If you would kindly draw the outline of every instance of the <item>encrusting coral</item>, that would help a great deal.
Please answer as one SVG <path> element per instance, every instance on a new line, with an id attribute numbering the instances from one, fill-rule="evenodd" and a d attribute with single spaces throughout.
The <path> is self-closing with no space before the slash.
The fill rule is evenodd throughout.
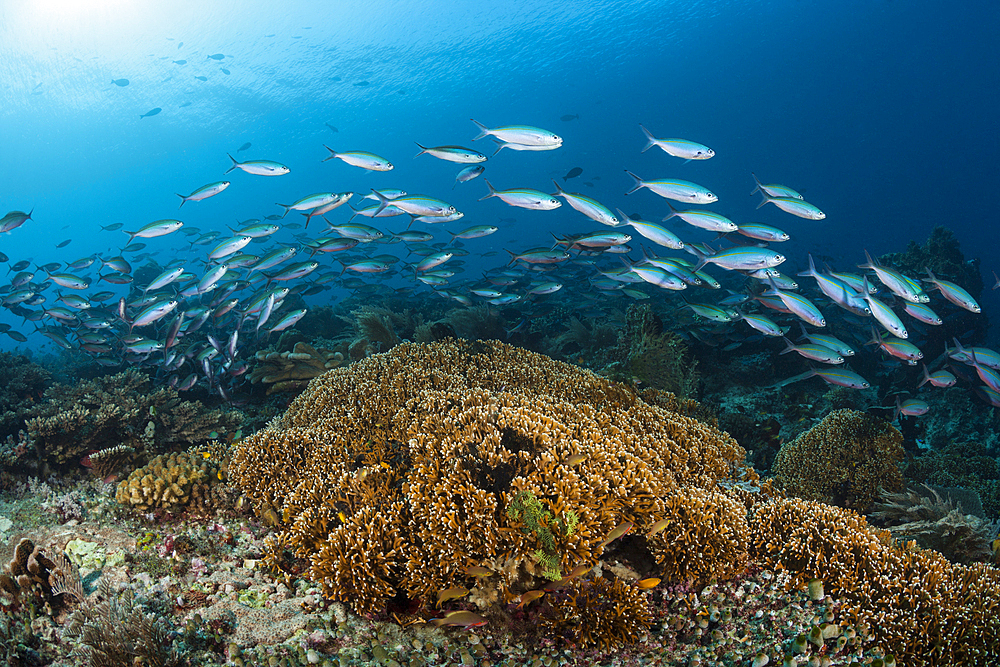
<path id="1" fill-rule="evenodd" d="M 636 567 L 653 568 L 652 560 L 669 565 L 676 579 L 698 583 L 716 576 L 728 576 L 742 567 L 739 544 L 746 544 L 745 522 L 735 521 L 723 528 L 700 509 L 737 508 L 716 485 L 721 480 L 735 481 L 753 473 L 742 467 L 744 452 L 734 440 L 705 423 L 643 402 L 628 386 L 612 383 L 584 370 L 500 342 L 444 342 L 427 345 L 407 344 L 316 379 L 291 405 L 284 417 L 235 447 L 230 473 L 260 513 L 281 523 L 266 561 L 273 567 L 290 569 L 292 556 L 306 561 L 307 576 L 321 585 L 327 597 L 342 600 L 361 613 L 382 610 L 397 593 L 428 601 L 442 588 L 472 584 L 466 568 L 483 568 L 491 573 L 476 582 L 474 596 L 485 601 L 520 594 L 582 564 L 593 564 L 610 550 L 636 543 L 646 555 Z M 679 523 L 667 537 L 640 535 L 663 516 Z M 606 536 L 627 521 L 636 524 L 634 534 L 605 545 Z M 533 530 L 524 511 L 509 510 L 529 497 L 537 500 Z M 699 499 L 684 503 L 670 494 L 682 491 Z M 581 640 L 592 630 L 577 628 Z"/>
<path id="2" fill-rule="evenodd" d="M 832 412 L 818 424 L 791 442 L 782 446 L 775 459 L 772 469 L 777 484 L 791 495 L 849 508 L 865 512 L 879 496 L 879 488 L 896 491 L 902 488 L 902 475 L 896 463 L 903 459 L 902 437 L 898 430 L 885 422 L 861 412 L 845 409 Z"/>
<path id="3" fill-rule="evenodd" d="M 45 391 L 45 399 L 34 408 L 25 426 L 42 459 L 52 463 L 62 464 L 79 459 L 88 453 L 124 444 L 133 447 L 148 458 L 178 446 L 207 441 L 212 434 L 234 430 L 241 422 L 241 414 L 235 410 L 207 409 L 199 401 L 187 401 L 180 399 L 176 390 L 169 387 L 150 388 L 151 379 L 139 372 L 130 370 L 115 375 L 81 381 L 74 386 L 54 385 Z"/>

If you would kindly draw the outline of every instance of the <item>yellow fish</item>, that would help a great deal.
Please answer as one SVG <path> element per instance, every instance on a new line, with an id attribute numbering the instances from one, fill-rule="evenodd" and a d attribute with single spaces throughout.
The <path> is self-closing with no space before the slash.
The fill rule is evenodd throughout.
<path id="1" fill-rule="evenodd" d="M 439 591 L 437 601 L 438 608 L 443 603 L 453 599 L 457 599 L 465 596 L 470 592 L 468 589 L 461 587 L 453 587 Z"/>

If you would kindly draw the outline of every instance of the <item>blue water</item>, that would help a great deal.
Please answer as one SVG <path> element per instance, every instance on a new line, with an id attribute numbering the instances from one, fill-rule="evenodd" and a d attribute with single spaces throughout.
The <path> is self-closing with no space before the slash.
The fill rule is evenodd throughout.
<path id="1" fill-rule="evenodd" d="M 968 257 L 981 257 L 986 286 L 994 284 L 1000 203 L 1000 139 L 996 111 L 1000 87 L 1000 4 L 968 1 L 959 8 L 930 2 L 533 2 L 401 1 L 264 3 L 35 0 L 0 3 L 0 210 L 34 210 L 33 220 L 0 239 L 0 250 L 12 259 L 68 262 L 93 253 L 117 254 L 127 237 L 98 228 L 120 221 L 129 229 L 172 216 L 205 230 L 282 211 L 274 202 L 289 203 L 313 192 L 397 188 L 447 199 L 467 215 L 448 230 L 500 223 L 499 234 L 466 243 L 469 267 L 500 265 L 511 251 L 552 243 L 549 235 L 603 230 L 567 206 L 548 212 L 513 210 L 497 200 L 476 201 L 487 192 L 483 178 L 451 188 L 460 166 L 416 154 L 416 145 L 459 144 L 492 153 L 488 140 L 473 143 L 473 117 L 487 125 L 528 124 L 552 130 L 565 139 L 559 150 L 533 153 L 504 150 L 486 164 L 486 175 L 497 188 L 530 187 L 550 191 L 552 177 L 571 190 L 656 221 L 667 211 L 661 199 L 646 190 L 625 198 L 629 169 L 645 178 L 680 177 L 706 185 L 720 196 L 711 209 L 741 222 L 754 220 L 780 226 L 794 237 L 780 249 L 790 257 L 785 274 L 804 269 L 806 252 L 833 256 L 844 269 L 863 261 L 863 248 L 877 254 L 903 249 L 908 239 L 924 240 L 935 224 L 953 228 Z M 291 167 L 289 176 L 262 179 L 234 170 L 227 192 L 177 209 L 177 196 L 224 177 L 229 152 L 241 159 L 273 159 Z M 822 223 L 794 218 L 770 206 L 757 212 L 751 170 L 766 182 L 790 185 L 828 214 Z M 657 134 L 707 143 L 718 155 L 709 161 L 684 163 L 655 149 L 644 153 L 640 122 Z M 368 173 L 326 157 L 324 143 L 337 150 L 365 150 L 385 156 L 397 166 L 391 173 Z M 175 255 L 202 259 L 179 234 L 145 241 L 163 264 Z M 685 240 L 710 240 L 713 236 L 673 223 Z M 984 292 L 983 312 L 997 313 L 997 292 Z M 6 314 L 3 320 L 27 334 L 32 327 Z M 578 165 L 584 174 L 565 183 L 559 177 Z M 392 220 L 374 226 L 398 232 L 405 224 Z M 50 345 L 44 337 L 31 333 L 29 346 Z M 0 336 L 4 350 L 18 345 Z M 413 284 L 402 274 L 392 284 Z M 328 217 L 344 222 L 343 209 Z M 323 267 L 340 270 L 327 256 Z M 163 112 L 139 118 L 155 106 Z"/>

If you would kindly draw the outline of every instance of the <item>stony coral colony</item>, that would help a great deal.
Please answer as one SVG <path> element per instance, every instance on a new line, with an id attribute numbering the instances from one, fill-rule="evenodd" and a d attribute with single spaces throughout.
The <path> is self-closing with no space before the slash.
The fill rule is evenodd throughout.
<path id="1" fill-rule="evenodd" d="M 855 511 L 832 506 L 821 466 L 761 484 L 737 442 L 711 425 L 688 416 L 693 406 L 651 389 L 641 394 L 570 365 L 501 342 L 446 342 L 405 345 L 315 378 L 281 418 L 236 445 L 228 472 L 261 515 L 277 526 L 265 561 L 277 573 L 303 575 L 320 585 L 325 595 L 365 614 L 407 613 L 454 596 L 469 616 L 462 624 L 504 618 L 514 606 L 529 609 L 545 632 L 585 646 L 628 643 L 645 632 L 652 620 L 650 587 L 662 576 L 665 585 L 698 586 L 735 579 L 761 569 L 786 571 L 800 587 L 820 580 L 837 600 L 853 646 L 862 641 L 890 664 L 892 654 L 912 665 L 987 664 L 999 656 L 1000 571 L 985 565 L 962 566 L 870 527 Z M 841 484 L 860 502 L 868 501 L 882 470 L 894 469 L 899 446 L 892 433 L 867 426 L 869 465 Z M 789 459 L 817 449 L 836 452 L 848 439 L 835 436 L 865 425 L 863 414 L 843 410 L 789 452 Z M 848 640 L 843 628 L 826 628 L 819 637 L 845 637 L 821 650 L 831 656 Z M 781 484 L 810 488 L 814 500 L 784 497 Z"/>

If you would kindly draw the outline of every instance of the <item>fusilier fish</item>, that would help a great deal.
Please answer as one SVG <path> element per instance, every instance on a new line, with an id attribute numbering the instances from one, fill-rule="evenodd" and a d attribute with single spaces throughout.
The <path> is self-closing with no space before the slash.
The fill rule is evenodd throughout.
<path id="1" fill-rule="evenodd" d="M 358 151 L 342 152 L 340 153 L 325 145 L 324 146 L 331 154 L 322 161 L 327 161 L 333 159 L 339 159 L 349 165 L 361 168 L 370 171 L 377 171 L 382 172 L 391 170 L 394 168 L 391 162 L 384 158 L 369 152 Z"/>
<path id="2" fill-rule="evenodd" d="M 442 160 L 458 163 L 467 164 L 475 164 L 483 162 L 487 160 L 486 156 L 473 150 L 458 146 L 447 146 L 427 147 L 415 142 L 421 150 L 415 157 L 425 154 L 427 154 Z"/>
<path id="3" fill-rule="evenodd" d="M 813 205 L 800 199 L 785 197 L 773 197 L 762 191 L 761 193 L 763 198 L 762 202 L 758 205 L 758 209 L 769 203 L 773 203 L 780 209 L 786 212 L 801 218 L 815 220 L 820 220 L 825 219 L 826 215 L 825 213 Z"/>
<path id="4" fill-rule="evenodd" d="M 235 169 L 239 169 L 250 174 L 264 176 L 278 176 L 288 174 L 291 170 L 286 166 L 276 162 L 265 160 L 257 160 L 240 162 L 227 153 L 227 155 L 232 162 L 232 166 L 224 173 L 227 174 Z"/>
<path id="5" fill-rule="evenodd" d="M 966 290 L 952 282 L 940 279 L 935 276 L 931 269 L 927 268 L 928 279 L 925 281 L 937 288 L 945 299 L 958 306 L 973 313 L 980 313 L 981 309 L 979 305 L 976 301 Z"/>
<path id="6" fill-rule="evenodd" d="M 681 139 L 656 139 L 644 126 L 640 124 L 641 129 L 647 139 L 647 144 L 640 152 L 645 152 L 655 146 L 660 148 L 665 152 L 673 156 L 685 159 L 685 161 L 708 159 L 715 156 L 715 151 L 703 144 Z"/>
<path id="7" fill-rule="evenodd" d="M 491 135 L 501 142 L 526 146 L 558 146 L 562 144 L 562 138 L 551 132 L 536 127 L 519 125 L 488 128 L 474 119 L 472 120 L 480 130 L 480 134 L 475 137 L 474 141 Z"/>
<path id="8" fill-rule="evenodd" d="M 163 236 L 174 232 L 180 229 L 184 223 L 178 220 L 166 219 L 153 222 L 146 225 L 134 232 L 125 231 L 129 236 L 129 245 L 136 238 L 153 238 Z"/>
<path id="9" fill-rule="evenodd" d="M 801 200 L 804 199 L 802 195 L 793 189 L 786 186 L 775 184 L 763 185 L 752 172 L 752 176 L 757 186 L 751 191 L 751 195 L 760 192 L 773 197 L 792 198 Z"/>
<path id="10" fill-rule="evenodd" d="M 457 174 L 455 183 L 452 189 L 458 185 L 456 184 L 467 182 L 476 178 L 485 172 L 485 167 L 480 165 L 478 166 L 472 166 L 464 168 Z"/>
<path id="11" fill-rule="evenodd" d="M 338 200 L 340 196 L 334 193 L 318 193 L 303 198 L 290 205 L 286 205 L 279 203 L 275 204 L 285 209 L 282 218 L 292 210 L 303 211 L 310 211 L 317 208 Z"/>
<path id="12" fill-rule="evenodd" d="M 562 190 L 558 183 L 553 180 L 553 183 L 558 192 L 553 196 L 561 197 L 574 209 L 582 213 L 589 218 L 604 225 L 613 226 L 617 226 L 621 224 L 619 219 L 607 208 L 595 200 L 577 193 L 570 193 Z"/>
<path id="13" fill-rule="evenodd" d="M 509 205 L 534 210 L 552 210 L 561 206 L 561 202 L 553 196 L 537 190 L 527 189 L 496 190 L 489 181 L 484 179 L 489 189 L 489 194 L 481 198 L 480 201 L 493 197 L 497 197 Z"/>
<path id="14" fill-rule="evenodd" d="M 188 201 L 200 201 L 216 195 L 220 193 L 230 186 L 230 181 L 222 181 L 206 185 L 196 190 L 190 195 L 186 196 L 178 193 L 176 193 L 182 200 L 179 207 Z"/>
<path id="15" fill-rule="evenodd" d="M 646 238 L 661 246 L 673 249 L 684 249 L 684 244 L 680 238 L 668 230 L 657 224 L 638 219 L 629 218 L 621 209 L 616 209 L 622 224 L 632 226 L 634 230 Z"/>
<path id="16" fill-rule="evenodd" d="M 626 171 L 635 181 L 634 187 L 625 194 L 629 195 L 645 187 L 663 198 L 698 204 L 705 204 L 712 203 L 718 200 L 717 196 L 705 188 L 692 182 L 676 179 L 665 179 L 653 181 L 644 181 L 630 171 Z M 734 224 L 728 231 L 735 231 L 736 227 Z"/>

